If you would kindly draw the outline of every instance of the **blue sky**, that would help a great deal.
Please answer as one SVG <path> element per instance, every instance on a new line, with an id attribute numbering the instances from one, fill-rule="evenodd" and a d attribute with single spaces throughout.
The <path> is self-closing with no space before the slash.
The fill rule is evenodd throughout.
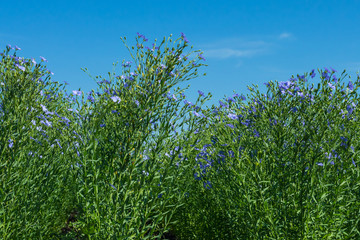
<path id="1" fill-rule="evenodd" d="M 122 75 L 121 60 L 132 61 L 131 56 L 119 37 L 126 37 L 128 46 L 136 46 L 137 31 L 148 39 L 147 47 L 157 39 L 159 44 L 163 38 L 173 34 L 172 39 L 177 39 L 183 31 L 194 50 L 202 50 L 208 66 L 203 66 L 199 70 L 201 76 L 178 85 L 182 87 L 191 86 L 185 93 L 189 101 L 193 102 L 197 99 L 199 90 L 212 93 L 213 97 L 205 106 L 218 105 L 218 101 L 226 96 L 232 96 L 234 92 L 245 95 L 250 94 L 247 85 L 258 84 L 260 93 L 266 93 L 265 81 L 287 81 L 292 75 L 303 74 L 315 68 L 317 75 L 308 82 L 319 83 L 320 79 L 317 69 L 332 68 L 337 70 L 338 77 L 345 68 L 352 80 L 356 80 L 356 74 L 360 69 L 360 25 L 360 1 L 253 1 L 154 1 L 89 1 L 26 1 L 19 0 L 1 2 L 0 27 L 0 46 L 2 52 L 7 44 L 19 46 L 22 50 L 16 55 L 41 61 L 40 56 L 47 59 L 46 67 L 54 73 L 51 80 L 60 82 L 67 81 L 70 85 L 65 86 L 68 93 L 79 88 L 86 93 L 92 89 L 97 90 L 97 83 L 79 68 L 86 68 L 93 77 L 100 75 L 108 80 L 108 72 L 113 72 L 113 63 L 119 61 L 115 74 Z"/>

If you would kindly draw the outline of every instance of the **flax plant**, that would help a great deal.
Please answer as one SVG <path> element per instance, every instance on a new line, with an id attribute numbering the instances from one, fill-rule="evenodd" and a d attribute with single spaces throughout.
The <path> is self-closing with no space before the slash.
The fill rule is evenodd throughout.
<path id="1" fill-rule="evenodd" d="M 0 71 L 1 99 L 0 104 L 0 180 L 0 234 L 3 239 L 162 239 L 171 237 L 180 239 L 359 239 L 359 161 L 357 93 L 359 79 L 341 85 L 345 71 L 338 80 L 333 69 L 319 70 L 321 81 L 316 88 L 307 84 L 308 77 L 315 78 L 315 72 L 292 78 L 285 82 L 269 82 L 266 96 L 248 86 L 251 93 L 248 104 L 243 103 L 247 97 L 237 94 L 219 101 L 219 105 L 202 110 L 203 103 L 212 96 L 200 92 L 195 104 L 187 101 L 182 88 L 172 89 L 180 82 L 196 77 L 198 64 L 195 60 L 185 63 L 192 52 L 182 55 L 189 42 L 183 33 L 176 47 L 167 45 L 173 40 L 162 41 L 160 45 L 145 46 L 146 37 L 138 33 L 137 44 L 130 49 L 123 40 L 134 61 L 122 62 L 122 76 L 109 72 L 109 78 L 95 77 L 101 90 L 89 91 L 87 98 L 80 89 L 72 91 L 72 95 L 58 93 L 58 83 L 46 82 L 52 73 L 33 60 L 16 57 L 17 45 L 13 56 L 8 56 L 11 46 L 3 53 Z M 197 60 L 205 60 L 200 53 Z"/>
<path id="2" fill-rule="evenodd" d="M 2 56 L 0 72 L 1 86 L 1 113 L 2 111 L 0 138 L 1 166 L 0 170 L 1 192 L 0 230 L 2 239 L 12 239 L 25 237 L 34 238 L 42 232 L 46 233 L 54 230 L 56 225 L 65 218 L 74 200 L 73 183 L 75 177 L 70 171 L 71 161 L 66 160 L 74 151 L 68 150 L 62 152 L 58 149 L 69 147 L 71 132 L 73 128 L 69 128 L 68 122 L 73 121 L 74 117 L 65 112 L 68 105 L 62 94 L 52 94 L 59 89 L 58 83 L 48 83 L 50 71 L 46 70 L 33 59 L 24 59 L 16 56 L 16 52 L 11 56 L 7 56 L 12 47 L 8 45 Z M 60 141 L 59 132 L 64 136 L 68 136 L 68 140 Z M 55 85 L 50 90 L 45 87 Z M 57 119 L 50 122 L 47 118 Z M 21 50 L 17 46 L 15 50 Z M 43 57 L 41 61 L 47 61 Z"/>
<path id="3" fill-rule="evenodd" d="M 180 206 L 187 186 L 186 179 L 181 177 L 190 164 L 184 163 L 180 170 L 172 166 L 173 158 L 167 158 L 161 154 L 176 144 L 185 144 L 184 139 L 192 141 L 189 136 L 194 126 L 202 125 L 205 120 L 199 120 L 191 115 L 186 119 L 186 115 L 192 108 L 185 104 L 178 113 L 179 104 L 185 97 L 180 89 L 176 89 L 174 94 L 169 96 L 169 90 L 178 83 L 196 77 L 198 67 L 202 65 L 193 60 L 186 64 L 189 55 L 181 54 L 189 43 L 183 33 L 176 47 L 170 48 L 166 46 L 164 52 L 159 51 L 165 42 L 165 38 L 157 48 L 155 44 L 144 53 L 142 44 L 137 43 L 135 62 L 136 70 L 130 73 L 130 62 L 123 63 L 123 75 L 116 77 L 116 84 L 111 85 L 114 76 L 109 73 L 110 81 L 103 79 L 99 84 L 104 93 L 90 92 L 86 102 L 80 89 L 66 99 L 62 94 L 56 94 L 58 88 L 44 89 L 49 83 L 42 80 L 43 74 L 52 72 L 43 70 L 41 65 L 32 60 L 17 57 L 15 52 L 13 56 L 8 56 L 11 46 L 2 54 L 1 71 L 1 169 L 0 173 L 1 189 L 0 233 L 3 239 L 45 239 L 62 238 L 61 230 L 72 229 L 67 237 L 79 237 L 87 239 L 143 239 L 158 238 L 169 230 L 167 226 L 175 209 Z M 189 126 L 187 135 L 180 136 L 175 129 L 184 128 L 184 121 Z M 66 217 L 76 212 L 76 220 L 65 227 Z M 82 95 L 83 104 L 79 110 L 75 110 L 75 104 L 79 109 L 78 95 Z M 182 188 L 174 188 L 174 183 L 183 181 Z M 172 206 L 168 203 L 174 198 L 179 205 Z M 137 39 L 147 40 L 142 34 Z M 42 61 L 48 61 L 42 57 Z"/>
<path id="4" fill-rule="evenodd" d="M 242 103 L 246 98 L 237 94 L 220 102 L 220 106 L 202 112 L 211 119 L 211 124 L 201 132 L 203 149 L 199 148 L 199 166 L 202 174 L 195 173 L 194 178 L 205 185 L 207 191 L 200 193 L 200 186 L 194 191 L 196 200 L 191 200 L 179 210 L 178 214 L 181 224 L 174 227 L 182 239 L 354 239 L 360 238 L 359 229 L 359 160 L 357 94 L 359 76 L 354 86 L 352 81 L 341 85 L 345 71 L 339 80 L 335 75 L 335 70 L 329 71 L 326 67 L 324 71 L 319 71 L 321 82 L 317 87 L 306 85 L 308 75 L 293 77 L 287 82 L 266 83 L 268 90 L 266 95 L 256 92 L 250 87 L 253 96 L 248 106 Z M 316 77 L 313 69 L 309 77 Z"/>

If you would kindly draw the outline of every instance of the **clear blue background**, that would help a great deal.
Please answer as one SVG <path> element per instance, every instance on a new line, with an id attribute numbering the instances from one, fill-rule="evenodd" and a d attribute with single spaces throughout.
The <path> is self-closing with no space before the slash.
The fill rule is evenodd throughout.
<path id="1" fill-rule="evenodd" d="M 337 70 L 337 78 L 345 68 L 353 81 L 357 79 L 356 74 L 360 67 L 360 26 L 360 1 L 253 1 L 164 1 L 106 1 L 65 1 L 2 1 L 0 5 L 0 46 L 3 51 L 7 44 L 16 45 L 22 49 L 17 56 L 33 58 L 40 63 L 40 56 L 47 58 L 47 68 L 53 72 L 52 81 L 69 82 L 65 89 L 69 92 L 80 89 L 86 93 L 92 89 L 97 90 L 97 83 L 79 68 L 87 68 L 92 76 L 100 75 L 108 80 L 108 72 L 113 72 L 113 63 L 119 61 L 118 67 L 114 70 L 118 76 L 122 74 L 121 60 L 132 61 L 130 54 L 119 37 L 126 37 L 128 46 L 136 45 L 135 39 L 137 31 L 149 39 L 146 46 L 150 46 L 156 38 L 160 43 L 163 38 L 173 34 L 173 40 L 177 39 L 183 31 L 195 51 L 201 49 L 208 65 L 201 68 L 199 77 L 179 85 L 182 87 L 191 86 L 185 93 L 189 101 L 195 102 L 199 90 L 213 95 L 212 100 L 207 102 L 206 106 L 217 105 L 219 100 L 236 92 L 245 95 L 249 94 L 248 85 L 258 84 L 260 92 L 266 93 L 266 87 L 263 83 L 270 81 L 286 81 L 293 75 L 301 75 L 315 68 L 317 76 L 309 82 L 320 83 L 320 76 L 317 70 L 331 67 Z"/>

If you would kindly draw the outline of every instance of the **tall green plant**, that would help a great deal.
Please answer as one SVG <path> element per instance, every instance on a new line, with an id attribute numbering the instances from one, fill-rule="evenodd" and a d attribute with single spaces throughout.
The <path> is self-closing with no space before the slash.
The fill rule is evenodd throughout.
<path id="1" fill-rule="evenodd" d="M 1 126 L 8 131 L 2 138 L 2 150 L 8 154 L 2 156 L 2 161 L 5 165 L 1 172 L 2 184 L 2 220 L 1 233 L 4 239 L 30 237 L 55 237 L 49 234 L 60 230 L 59 222 L 49 221 L 61 212 L 70 213 L 70 207 L 78 212 L 77 221 L 72 224 L 78 234 L 90 239 L 124 238 L 139 239 L 153 238 L 156 230 L 160 235 L 166 230 L 176 206 L 169 205 L 170 200 L 175 200 L 180 204 L 184 194 L 184 189 L 173 188 L 175 182 L 184 181 L 172 166 L 172 159 L 163 158 L 162 153 L 170 147 L 181 141 L 185 136 L 175 139 L 171 132 L 187 123 L 191 133 L 193 125 L 200 125 L 204 123 L 193 117 L 183 118 L 192 109 L 186 105 L 177 113 L 180 102 L 185 97 L 176 95 L 183 92 L 179 89 L 169 98 L 169 90 L 179 82 L 187 80 L 197 75 L 196 67 L 200 66 L 193 60 L 186 64 L 187 56 L 181 54 L 189 41 L 182 34 L 183 43 L 171 48 L 166 47 L 163 54 L 160 50 L 166 39 L 157 47 L 143 51 L 143 45 L 138 43 L 135 61 L 137 70 L 130 72 L 129 62 L 123 64 L 125 70 L 122 75 L 116 77 L 116 84 L 112 84 L 114 74 L 109 74 L 110 81 L 104 80 L 99 84 L 104 93 L 90 94 L 86 103 L 81 91 L 73 91 L 73 103 L 80 105 L 76 96 L 82 95 L 83 106 L 77 112 L 68 101 L 47 101 L 36 94 L 42 91 L 41 87 L 30 81 L 29 60 L 16 62 L 12 61 L 6 56 L 3 62 L 4 86 L 2 90 L 4 119 Z M 19 128 L 13 129 L 8 128 L 12 119 L 25 129 L 21 134 L 23 139 L 13 137 L 19 134 Z M 35 132 L 45 126 L 47 134 L 42 137 L 35 138 Z M 25 86 L 17 86 L 16 81 L 20 72 Z M 48 97 L 55 97 L 51 94 L 52 89 L 43 93 Z M 67 122 L 60 122 L 60 110 Z M 37 153 L 36 157 L 27 154 L 28 150 Z M 41 117 L 43 121 L 33 122 L 35 117 Z M 56 141 L 60 148 L 50 148 Z M 67 198 L 68 202 L 66 206 L 59 204 Z M 38 142 L 24 142 L 30 138 Z M 35 109 L 31 114 L 24 109 Z M 46 117 L 55 117 L 51 123 Z M 8 156 L 12 156 L 12 161 L 6 161 Z M 10 166 L 20 166 L 10 171 Z M 147 40 L 144 36 L 139 35 L 139 39 Z M 18 68 L 13 71 L 9 71 L 14 66 Z M 69 148 L 63 149 L 67 142 Z M 27 95 L 27 88 L 32 93 Z M 58 127 L 64 127 L 62 132 Z M 21 101 L 17 100 L 21 94 Z M 148 153 L 145 159 L 144 152 Z M 186 190 L 186 181 L 183 186 Z M 195 68 L 195 73 L 190 72 Z M 58 219 L 64 220 L 63 216 Z"/>
<path id="2" fill-rule="evenodd" d="M 321 73 L 321 82 L 317 88 L 305 86 L 307 74 L 276 84 L 269 82 L 267 95 L 261 94 L 257 91 L 249 106 L 242 105 L 240 101 L 246 98 L 235 95 L 221 103 L 221 111 L 214 110 L 217 116 L 206 113 L 213 125 L 201 133 L 207 139 L 202 143 L 206 148 L 208 166 L 202 169 L 210 168 L 202 178 L 211 184 L 211 193 L 205 202 L 212 204 L 221 203 L 221 207 L 213 209 L 196 206 L 206 217 L 216 213 L 221 208 L 227 218 L 227 236 L 235 236 L 239 239 L 351 239 L 359 237 L 358 193 L 359 189 L 359 159 L 357 155 L 359 150 L 358 135 L 357 89 L 350 80 L 346 88 L 332 72 L 327 69 Z M 316 76 L 312 70 L 311 77 Z M 202 231 L 199 237 L 207 231 Z"/>
<path id="3" fill-rule="evenodd" d="M 53 223 L 61 225 L 74 201 L 73 183 L 75 176 L 70 171 L 71 163 L 69 156 L 73 153 L 69 150 L 63 151 L 61 156 L 59 149 L 66 148 L 66 144 L 73 144 L 69 134 L 75 129 L 66 124 L 76 119 L 66 111 L 69 105 L 62 94 L 52 94 L 59 89 L 58 82 L 52 83 L 48 81 L 50 71 L 46 71 L 40 64 L 36 64 L 35 60 L 25 59 L 16 56 L 16 49 L 13 55 L 9 56 L 10 46 L 2 54 L 2 59 L 0 64 L 1 110 L 2 114 L 0 128 L 0 157 L 1 161 L 0 176 L 1 181 L 0 192 L 1 205 L 0 218 L 0 231 L 2 239 L 13 239 L 21 236 L 35 238 L 40 233 L 47 234 L 55 229 Z"/>

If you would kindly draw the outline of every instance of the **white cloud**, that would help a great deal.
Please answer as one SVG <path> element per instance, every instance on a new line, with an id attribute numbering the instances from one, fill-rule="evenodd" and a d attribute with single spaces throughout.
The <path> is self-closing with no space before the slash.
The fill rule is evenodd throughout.
<path id="1" fill-rule="evenodd" d="M 260 40 L 256 41 L 249 41 L 245 40 L 242 38 L 224 38 L 226 39 L 221 39 L 213 42 L 211 43 L 201 44 L 201 47 L 206 48 L 217 48 L 227 46 L 225 47 L 240 48 L 258 48 L 265 47 L 270 44 L 268 43 Z"/>
<path id="2" fill-rule="evenodd" d="M 291 38 L 289 37 L 293 36 L 289 33 L 283 33 L 279 35 L 279 39 Z"/>
<path id="3" fill-rule="evenodd" d="M 275 43 L 281 39 L 295 38 L 291 33 L 284 32 L 279 35 L 275 35 L 275 40 L 274 35 L 270 36 L 264 36 L 262 35 L 257 37 L 269 39 L 268 41 L 262 40 L 248 40 L 244 38 L 226 38 L 213 41 L 215 42 L 206 43 L 201 45 L 204 58 L 216 58 L 220 59 L 235 58 L 254 57 L 253 56 L 261 55 L 267 52 L 272 51 L 274 47 L 275 47 L 279 44 Z"/>
<path id="4" fill-rule="evenodd" d="M 204 57 L 226 59 L 224 58 L 237 57 L 247 57 L 255 55 L 263 50 L 258 49 L 248 50 L 239 50 L 231 48 L 217 48 L 219 49 L 214 49 L 204 50 Z"/>
<path id="5" fill-rule="evenodd" d="M 250 57 L 261 53 L 266 51 L 271 44 L 263 41 L 247 41 L 243 39 L 239 38 L 225 38 L 227 39 L 222 39 L 212 43 L 202 44 L 203 57 L 208 58 L 216 58 L 220 59 L 233 58 Z"/>

